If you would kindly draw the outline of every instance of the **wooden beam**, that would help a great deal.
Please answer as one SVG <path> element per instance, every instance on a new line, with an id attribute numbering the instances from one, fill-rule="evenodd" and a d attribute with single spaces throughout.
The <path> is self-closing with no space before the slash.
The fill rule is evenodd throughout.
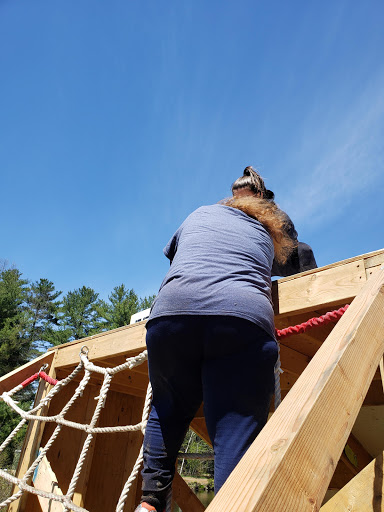
<path id="1" fill-rule="evenodd" d="M 210 512 L 218 512 L 224 510 L 241 510 L 245 512 L 265 512 L 273 510 L 313 511 L 319 508 L 333 473 L 384 350 L 384 268 L 368 281 L 284 400 L 207 509 Z"/>
<path id="2" fill-rule="evenodd" d="M 177 504 L 183 512 L 203 512 L 205 509 L 204 505 L 203 505 L 192 490 L 188 486 L 181 476 L 176 471 L 175 476 L 173 482 L 172 491 L 172 495 L 173 499 Z"/>
<path id="3" fill-rule="evenodd" d="M 60 346 L 58 352 L 56 364 L 58 368 L 77 365 L 79 361 L 79 353 L 82 346 L 86 345 L 89 349 L 88 357 L 91 361 L 97 363 L 98 358 L 106 360 L 110 357 L 122 356 L 129 357 L 137 354 L 146 349 L 145 340 L 145 334 L 146 332 L 144 323 L 138 323 L 102 333 Z"/>
<path id="4" fill-rule="evenodd" d="M 274 300 L 275 314 L 283 315 L 287 315 L 293 312 L 308 311 L 315 309 L 325 304 L 330 305 L 342 302 L 348 303 L 359 292 L 366 280 L 365 268 L 363 259 L 349 263 L 300 277 L 287 281 L 274 281 Z"/>
<path id="5" fill-rule="evenodd" d="M 363 470 L 359 473 L 342 489 L 325 504 L 320 509 L 321 512 L 349 512 L 353 511 L 360 512 L 367 512 L 382 511 L 384 508 L 383 459 L 383 453 L 374 460 Z"/>
<path id="6" fill-rule="evenodd" d="M 34 374 L 38 372 L 42 366 L 46 363 L 50 365 L 56 352 L 52 351 L 44 354 L 43 355 L 32 360 L 20 367 L 5 375 L 0 378 L 0 395 L 5 391 L 9 391 L 21 383 L 29 377 Z"/>

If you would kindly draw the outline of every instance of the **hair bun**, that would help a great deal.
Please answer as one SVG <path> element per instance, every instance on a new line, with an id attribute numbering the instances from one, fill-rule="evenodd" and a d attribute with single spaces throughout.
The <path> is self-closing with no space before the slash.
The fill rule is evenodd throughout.
<path id="1" fill-rule="evenodd" d="M 252 166 L 248 166 L 244 169 L 243 174 L 243 176 L 251 176 L 252 172 L 253 170 L 254 172 L 254 170 Z"/>

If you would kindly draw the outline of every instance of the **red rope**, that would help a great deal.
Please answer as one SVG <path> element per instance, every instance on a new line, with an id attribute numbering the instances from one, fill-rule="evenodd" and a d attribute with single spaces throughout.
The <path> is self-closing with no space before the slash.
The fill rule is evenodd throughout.
<path id="1" fill-rule="evenodd" d="M 39 378 L 43 379 L 44 380 L 50 384 L 53 385 L 57 384 L 58 380 L 52 378 L 43 371 L 41 371 L 31 376 L 21 383 L 21 384 L 23 388 L 27 386 Z"/>
<path id="2" fill-rule="evenodd" d="M 280 339 L 296 334 L 300 334 L 308 330 L 318 326 L 325 325 L 329 323 L 338 321 L 345 312 L 349 306 L 349 304 L 339 309 L 329 312 L 319 317 L 314 317 L 303 323 L 298 325 L 285 328 L 280 330 L 276 329 L 276 337 Z"/>
<path id="3" fill-rule="evenodd" d="M 40 378 L 41 378 L 51 385 L 56 385 L 58 382 L 58 380 L 54 379 L 48 375 L 43 371 L 41 371 L 40 374 Z"/>

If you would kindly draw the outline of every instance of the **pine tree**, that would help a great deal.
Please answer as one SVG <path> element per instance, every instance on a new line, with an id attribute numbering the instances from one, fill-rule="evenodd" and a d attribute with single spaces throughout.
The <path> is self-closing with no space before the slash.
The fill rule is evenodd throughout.
<path id="1" fill-rule="evenodd" d="M 27 295 L 26 301 L 26 305 L 31 316 L 30 340 L 35 348 L 46 348 L 46 342 L 50 342 L 54 332 L 54 328 L 59 325 L 59 314 L 60 302 L 56 300 L 61 295 L 62 291 L 56 291 L 53 283 L 47 279 L 41 279 L 30 285 Z"/>
<path id="2" fill-rule="evenodd" d="M 84 286 L 83 287 L 68 293 L 63 299 L 62 305 L 60 309 L 61 315 L 59 322 L 60 329 L 56 333 L 56 337 L 57 341 L 62 340 L 69 341 L 75 339 L 80 339 L 105 330 L 106 326 L 101 317 L 99 311 L 101 302 L 98 298 L 98 294 L 91 288 Z"/>
<path id="3" fill-rule="evenodd" d="M 108 297 L 109 303 L 103 301 L 101 305 L 100 312 L 101 316 L 105 319 L 108 329 L 114 329 L 129 324 L 130 322 L 131 315 L 137 312 L 139 307 L 139 298 L 133 289 L 128 290 L 123 283 L 119 286 L 116 286 Z"/>
<path id="4" fill-rule="evenodd" d="M 100 315 L 105 319 L 107 328 L 112 329 L 124 326 L 130 323 L 131 316 L 139 311 L 151 307 L 155 297 L 154 295 L 148 297 L 140 298 L 133 289 L 127 289 L 123 283 L 119 286 L 116 286 L 109 297 L 108 296 L 109 302 L 102 301 L 99 309 Z"/>
<path id="5" fill-rule="evenodd" d="M 20 277 L 23 275 L 16 269 L 3 269 L 0 273 L 0 375 L 3 375 L 11 371 L 15 368 L 27 362 L 31 355 L 32 342 L 29 336 L 30 318 L 25 307 L 25 301 L 27 296 L 28 290 L 27 286 L 28 282 Z"/>
<path id="6" fill-rule="evenodd" d="M 139 309 L 138 310 L 140 311 L 151 307 L 156 297 L 156 295 L 154 294 L 147 297 L 140 299 Z"/>

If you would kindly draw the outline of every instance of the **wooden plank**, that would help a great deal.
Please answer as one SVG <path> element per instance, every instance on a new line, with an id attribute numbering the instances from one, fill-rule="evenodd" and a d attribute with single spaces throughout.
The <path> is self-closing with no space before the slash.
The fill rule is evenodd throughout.
<path id="1" fill-rule="evenodd" d="M 205 508 L 193 491 L 189 488 L 187 484 L 180 475 L 176 471 L 173 483 L 172 490 L 172 494 L 173 499 L 177 504 L 183 512 L 204 512 Z"/>
<path id="2" fill-rule="evenodd" d="M 44 491 L 62 496 L 63 494 L 59 486 L 56 475 L 54 473 L 45 455 L 40 462 L 35 472 L 33 479 L 33 484 L 36 489 L 44 490 Z M 38 500 L 41 508 L 41 512 L 64 512 L 64 506 L 60 502 L 42 497 L 38 495 Z"/>
<path id="3" fill-rule="evenodd" d="M 320 267 L 300 273 L 285 277 L 278 280 L 280 283 L 301 278 L 301 277 L 314 274 L 320 272 L 340 266 L 355 262 L 359 260 L 370 261 L 370 260 L 375 261 L 374 266 L 384 262 L 384 248 L 378 250 L 367 253 L 336 262 Z M 374 259 L 378 256 L 377 260 Z M 381 263 L 378 263 L 379 260 Z"/>
<path id="4" fill-rule="evenodd" d="M 342 302 L 348 303 L 359 292 L 366 280 L 364 260 L 358 260 L 353 262 L 292 280 L 283 282 L 276 282 L 278 296 L 275 295 L 274 305 L 276 314 L 283 315 L 295 312 L 312 310 L 324 304 L 330 305 Z"/>
<path id="5" fill-rule="evenodd" d="M 51 365 L 55 352 L 51 351 L 46 353 L 41 356 L 36 358 L 20 367 L 5 375 L 0 378 L 0 394 L 6 391 L 9 391 L 21 383 L 29 377 L 34 374 L 38 372 L 42 366 L 46 363 Z"/>
<path id="6" fill-rule="evenodd" d="M 365 255 L 364 260 L 366 270 L 367 269 L 373 268 L 375 267 L 379 267 L 384 264 L 384 250 L 379 251 L 381 252 L 375 254 Z"/>
<path id="7" fill-rule="evenodd" d="M 36 420 L 34 421 L 30 421 L 29 423 L 17 469 L 16 475 L 18 478 L 22 478 L 35 459 L 39 448 L 44 429 L 42 422 Z M 28 494 L 24 493 L 18 501 L 14 502 L 9 505 L 8 512 L 16 512 L 24 510 L 27 510 L 28 498 Z M 35 398 L 34 405 L 35 406 L 44 398 L 51 388 L 51 386 L 41 379 Z M 54 365 L 57 352 L 53 352 L 53 359 L 49 371 L 47 372 L 50 377 L 55 378 L 55 367 Z M 47 405 L 35 414 L 40 415 L 44 415 L 47 410 Z M 18 491 L 18 487 L 13 488 L 13 495 Z"/>
<path id="8" fill-rule="evenodd" d="M 57 368 L 77 365 L 79 361 L 79 354 L 81 347 L 85 345 L 89 348 L 89 352 L 88 356 L 91 361 L 96 363 L 98 359 L 103 359 L 107 360 L 110 357 L 123 356 L 130 357 L 137 354 L 146 349 L 145 340 L 146 329 L 144 323 L 139 323 L 102 333 L 101 334 L 79 340 L 64 345 L 59 349 L 56 364 Z"/>
<path id="9" fill-rule="evenodd" d="M 269 512 L 273 510 L 313 511 L 319 508 L 338 460 L 346 442 L 384 349 L 384 268 L 376 276 L 368 281 L 284 400 L 207 509 L 210 512 L 218 512 L 224 510 L 241 510 L 245 512 Z M 340 397 L 344 400 L 340 408 Z"/>
<path id="10" fill-rule="evenodd" d="M 383 471 L 383 453 L 374 460 L 362 471 L 355 476 L 351 481 L 324 505 L 320 508 L 320 512 L 371 512 L 384 510 L 384 503 L 383 498 L 384 494 Z"/>
<path id="11" fill-rule="evenodd" d="M 94 512 L 114 512 L 122 489 L 125 483 L 125 479 L 130 472 L 137 457 L 143 438 L 141 431 L 97 435 L 93 455 L 92 465 L 90 469 L 84 504 L 85 509 Z M 143 400 L 125 394 L 109 391 L 105 406 L 100 414 L 99 426 L 124 425 L 140 422 L 143 407 Z M 134 482 L 128 498 L 127 504 L 124 510 L 133 510 L 135 496 L 136 491 Z"/>

